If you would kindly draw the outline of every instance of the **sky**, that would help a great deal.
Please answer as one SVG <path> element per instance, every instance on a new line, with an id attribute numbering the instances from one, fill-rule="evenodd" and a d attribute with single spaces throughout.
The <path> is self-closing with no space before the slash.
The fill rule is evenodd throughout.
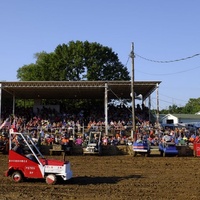
<path id="1" fill-rule="evenodd" d="M 48 53 L 53 52 L 58 45 L 63 44 L 67 44 L 71 41 L 83 41 L 96 42 L 102 45 L 110 48 L 118 55 L 120 62 L 126 66 L 131 76 L 132 64 L 130 56 L 131 49 L 131 45 L 134 44 L 134 81 L 161 81 L 158 92 L 151 93 L 151 105 L 153 109 L 157 109 L 156 98 L 158 94 L 159 100 L 159 110 L 166 109 L 171 105 L 184 106 L 187 104 L 190 98 L 200 98 L 200 14 L 199 10 L 200 6 L 200 0 L 110 0 L 36 0 L 32 1 L 22 0 L 0 0 L 0 66 L 1 70 L 0 77 L 0 81 L 18 81 L 17 76 L 17 71 L 20 67 L 36 62 L 34 54 L 44 51 Z"/>

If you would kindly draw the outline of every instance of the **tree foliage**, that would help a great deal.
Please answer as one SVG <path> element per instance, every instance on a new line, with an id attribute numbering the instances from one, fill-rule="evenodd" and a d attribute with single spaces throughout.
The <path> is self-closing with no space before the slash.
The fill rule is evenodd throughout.
<path id="1" fill-rule="evenodd" d="M 194 99 L 196 98 L 190 98 L 188 102 L 185 106 L 182 107 L 178 107 L 178 106 L 174 104 L 167 109 L 164 109 L 159 112 L 162 114 L 169 114 L 167 113 L 174 114 L 194 114 L 200 111 L 200 98 Z"/>
<path id="2" fill-rule="evenodd" d="M 73 81 L 86 80 L 90 81 L 99 80 L 130 80 L 129 72 L 126 67 L 122 65 L 118 58 L 118 55 L 112 51 L 112 49 L 101 45 L 98 43 L 90 43 L 87 41 L 83 42 L 79 41 L 71 41 L 67 44 L 58 45 L 54 51 L 50 53 L 43 52 L 35 54 L 36 62 L 28 65 L 25 65 L 18 69 L 17 74 L 17 78 L 22 81 Z"/>
<path id="3" fill-rule="evenodd" d="M 189 113 L 194 114 L 200 111 L 200 98 L 194 99 L 196 98 L 190 98 L 188 102 L 185 106 L 183 111 L 186 113 Z"/>

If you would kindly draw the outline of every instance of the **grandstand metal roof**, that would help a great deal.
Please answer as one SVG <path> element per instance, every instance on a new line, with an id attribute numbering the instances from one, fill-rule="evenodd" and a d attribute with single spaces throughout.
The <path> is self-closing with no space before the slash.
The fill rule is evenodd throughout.
<path id="1" fill-rule="evenodd" d="M 131 87 L 131 81 L 30 81 L 24 82 L 26 81 L 21 81 L 11 82 L 4 81 L 0 82 L 2 91 L 2 97 L 10 97 L 15 96 L 16 99 L 100 99 L 104 98 L 105 92 L 105 85 L 107 82 L 108 90 L 108 99 L 116 99 L 120 98 L 125 99 L 130 99 Z M 141 94 L 145 100 L 150 94 L 154 92 L 157 87 L 162 81 L 134 81 L 134 91 L 137 95 Z"/>

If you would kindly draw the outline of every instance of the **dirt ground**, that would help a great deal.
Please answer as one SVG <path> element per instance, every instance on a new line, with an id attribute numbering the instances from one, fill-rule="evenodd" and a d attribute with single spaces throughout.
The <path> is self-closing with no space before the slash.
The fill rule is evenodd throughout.
<path id="1" fill-rule="evenodd" d="M 0 200 L 38 200 L 43 199 L 47 200 L 84 199 L 93 199 L 126 200 L 145 199 L 152 200 L 171 199 L 180 200 L 200 199 L 200 157 L 164 157 L 156 156 L 144 157 L 140 156 L 134 157 L 130 155 L 110 156 L 93 156 L 89 155 L 85 156 L 68 156 L 67 158 L 71 163 L 71 168 L 73 172 L 73 178 L 66 182 L 61 182 L 55 185 L 47 185 L 44 180 L 28 180 L 25 182 L 19 183 L 15 183 L 9 178 L 4 176 L 4 171 L 7 170 L 7 155 L 0 154 Z M 46 156 L 49 158 L 53 158 L 62 159 L 62 156 Z"/>

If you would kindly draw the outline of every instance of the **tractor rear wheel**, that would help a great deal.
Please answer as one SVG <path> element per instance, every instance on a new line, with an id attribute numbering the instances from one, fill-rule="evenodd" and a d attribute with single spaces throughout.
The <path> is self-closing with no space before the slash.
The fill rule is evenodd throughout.
<path id="1" fill-rule="evenodd" d="M 15 171 L 13 172 L 11 177 L 13 181 L 17 183 L 22 182 L 23 182 L 24 177 L 23 176 L 21 172 L 19 171 Z"/>
<path id="2" fill-rule="evenodd" d="M 137 156 L 137 152 L 135 151 L 133 151 L 133 156 L 136 157 Z"/>
<path id="3" fill-rule="evenodd" d="M 146 152 L 145 157 L 149 157 L 150 156 L 150 152 L 148 150 L 147 153 Z"/>
<path id="4" fill-rule="evenodd" d="M 46 177 L 46 182 L 48 185 L 52 185 L 56 184 L 57 180 L 57 179 L 56 175 L 52 174 L 48 174 Z"/>
<path id="5" fill-rule="evenodd" d="M 166 157 L 166 153 L 164 151 L 163 153 L 163 157 Z"/>

